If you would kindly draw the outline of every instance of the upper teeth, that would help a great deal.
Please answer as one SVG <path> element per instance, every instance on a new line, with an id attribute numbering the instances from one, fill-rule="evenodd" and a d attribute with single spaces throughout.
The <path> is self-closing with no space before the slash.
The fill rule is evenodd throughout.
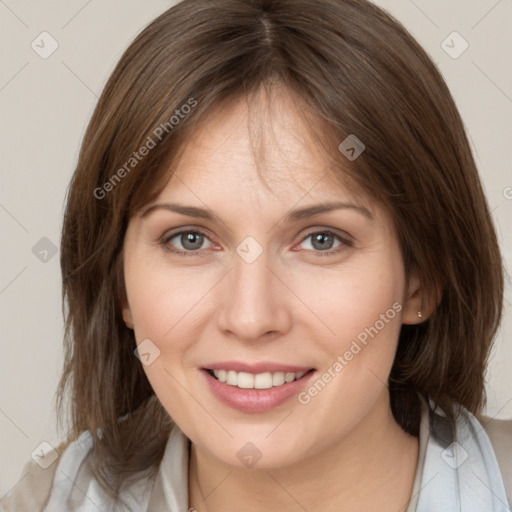
<path id="1" fill-rule="evenodd" d="M 245 372 L 241 372 L 222 370 L 213 370 L 215 377 L 220 381 L 233 386 L 238 386 L 239 388 L 252 389 L 267 389 L 273 387 L 280 386 L 298 379 L 305 375 L 306 371 L 298 372 L 269 372 L 257 374 L 253 374 Z"/>

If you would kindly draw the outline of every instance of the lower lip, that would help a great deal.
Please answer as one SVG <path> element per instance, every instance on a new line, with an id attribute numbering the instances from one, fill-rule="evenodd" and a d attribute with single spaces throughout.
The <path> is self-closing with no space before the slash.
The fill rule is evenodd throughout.
<path id="1" fill-rule="evenodd" d="M 223 403 L 235 409 L 246 412 L 265 412 L 274 409 L 292 397 L 298 395 L 315 373 L 315 371 L 311 371 L 298 380 L 275 387 L 264 389 L 244 389 L 221 382 L 210 374 L 206 369 L 202 371 L 213 394 Z"/>

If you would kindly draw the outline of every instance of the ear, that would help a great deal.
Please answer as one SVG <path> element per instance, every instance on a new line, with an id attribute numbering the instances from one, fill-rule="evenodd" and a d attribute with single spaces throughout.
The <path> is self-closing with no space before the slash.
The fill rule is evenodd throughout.
<path id="1" fill-rule="evenodd" d="M 119 299 L 121 307 L 122 312 L 122 316 L 125 324 L 129 329 L 134 329 L 134 325 L 133 318 L 130 307 L 128 303 L 126 292 L 124 288 L 120 291 L 120 295 Z"/>
<path id="2" fill-rule="evenodd" d="M 125 283 L 124 276 L 123 264 L 123 260 L 124 246 L 116 262 L 116 271 L 117 295 L 122 312 L 122 316 L 125 324 L 129 329 L 134 329 L 134 324 L 132 314 L 128 302 Z"/>
<path id="3" fill-rule="evenodd" d="M 128 328 L 133 330 L 134 328 L 133 318 L 132 315 L 131 310 L 128 305 L 127 303 L 124 307 L 123 305 L 122 313 L 123 319 L 125 323 L 125 324 Z"/>
<path id="4" fill-rule="evenodd" d="M 436 286 L 437 297 L 435 301 L 432 296 L 432 290 L 427 290 L 419 281 L 418 277 L 412 276 L 409 280 L 403 307 L 402 323 L 408 325 L 420 324 L 429 318 L 435 310 L 441 299 L 442 290 L 440 286 Z"/>

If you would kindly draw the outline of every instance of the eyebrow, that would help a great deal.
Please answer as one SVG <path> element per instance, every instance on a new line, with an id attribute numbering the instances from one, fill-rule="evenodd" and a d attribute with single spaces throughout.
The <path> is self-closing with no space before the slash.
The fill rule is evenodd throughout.
<path id="1" fill-rule="evenodd" d="M 320 214 L 342 209 L 351 209 L 362 215 L 370 220 L 374 220 L 372 213 L 366 208 L 362 206 L 350 203 L 342 202 L 329 202 L 296 209 L 289 212 L 285 215 L 283 219 L 285 223 L 295 222 L 301 220 Z M 210 210 L 203 208 L 183 205 L 176 203 L 162 203 L 151 206 L 140 215 L 143 218 L 159 210 L 165 210 L 191 217 L 214 221 L 217 216 Z"/>

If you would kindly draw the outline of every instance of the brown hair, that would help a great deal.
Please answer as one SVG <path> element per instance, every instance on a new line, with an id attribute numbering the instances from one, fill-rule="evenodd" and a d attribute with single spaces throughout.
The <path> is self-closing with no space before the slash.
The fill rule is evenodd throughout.
<path id="1" fill-rule="evenodd" d="M 88 429 L 95 440 L 93 454 L 100 482 L 115 493 L 124 480 L 138 471 L 155 472 L 173 423 L 157 399 L 134 353 L 134 333 L 124 325 L 121 315 L 123 238 L 131 215 L 158 194 L 170 176 L 169 167 L 200 120 L 217 104 L 251 94 L 267 84 L 278 82 L 303 101 L 322 132 L 316 135 L 337 165 L 339 178 L 350 176 L 359 187 L 387 208 L 397 229 L 407 274 L 417 276 L 428 292 L 435 313 L 418 326 L 403 326 L 389 383 L 393 415 L 404 430 L 417 436 L 419 424 L 419 394 L 430 397 L 454 420 L 454 404 L 460 404 L 476 414 L 484 403 L 484 374 L 488 353 L 501 317 L 503 285 L 502 264 L 494 228 L 462 122 L 446 84 L 430 58 L 403 26 L 382 10 L 364 0 L 185 0 L 163 13 L 143 30 L 123 55 L 105 87 L 86 132 L 68 196 L 62 235 L 61 259 L 66 322 L 65 365 L 58 392 L 58 410 L 69 386 L 74 436 Z M 355 134 L 367 146 L 362 156 L 350 163 L 337 147 L 350 134 Z M 150 147 L 150 138 L 155 144 L 142 158 L 142 146 Z"/>

